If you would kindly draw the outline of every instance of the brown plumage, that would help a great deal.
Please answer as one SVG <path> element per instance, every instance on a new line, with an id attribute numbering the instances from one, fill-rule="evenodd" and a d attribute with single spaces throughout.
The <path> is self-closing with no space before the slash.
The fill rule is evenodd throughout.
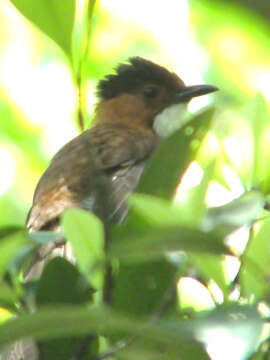
<path id="1" fill-rule="evenodd" d="M 161 139 L 180 127 L 181 121 L 180 117 L 187 103 L 192 97 L 215 91 L 214 87 L 205 85 L 193 86 L 185 86 L 184 82 L 175 74 L 162 67 L 142 58 L 136 57 L 130 59 L 129 64 L 120 65 L 116 70 L 115 74 L 109 75 L 99 82 L 97 92 L 99 100 L 91 129 L 85 131 L 64 146 L 53 158 L 48 168 L 40 179 L 35 192 L 32 207 L 28 215 L 26 224 L 29 231 L 48 230 L 58 230 L 60 217 L 64 210 L 73 207 L 77 207 L 93 212 L 104 221 L 118 223 L 122 221 L 127 211 L 126 198 L 135 189 L 147 161 L 152 155 Z M 47 244 L 40 247 L 34 260 L 27 274 L 27 279 L 40 275 L 44 265 L 45 261 L 56 254 L 67 256 L 66 245 L 61 244 Z"/>
<path id="2" fill-rule="evenodd" d="M 58 230 L 60 217 L 64 210 L 73 207 L 78 207 L 93 212 L 106 222 L 121 222 L 127 211 L 126 198 L 136 187 L 146 163 L 157 147 L 162 138 L 166 137 L 181 126 L 181 117 L 186 104 L 192 97 L 202 95 L 217 90 L 215 87 L 205 85 L 193 86 L 185 86 L 184 82 L 175 74 L 162 67 L 142 58 L 136 57 L 130 59 L 129 64 L 120 65 L 117 69 L 115 74 L 109 75 L 99 82 L 97 93 L 99 100 L 91 129 L 85 131 L 67 144 L 54 156 L 48 168 L 42 176 L 38 184 L 34 195 L 33 204 L 27 218 L 26 224 L 29 231 L 48 230 Z M 47 260 L 57 254 L 72 259 L 68 246 L 62 243 L 56 244 L 49 243 L 40 247 L 25 277 L 25 281 L 40 275 Z M 38 349 L 33 342 L 22 341 L 17 343 L 3 358 L 7 360 L 18 359 L 38 359 Z"/>
<path id="3" fill-rule="evenodd" d="M 33 204 L 28 217 L 27 226 L 31 231 L 44 230 L 53 230 L 57 227 L 59 217 L 65 209 L 72 207 L 78 207 L 95 212 L 101 216 L 97 201 L 94 197 L 93 190 L 97 187 L 96 180 L 104 175 L 107 185 L 110 189 L 110 197 L 108 203 L 112 209 L 111 219 L 118 222 L 122 215 L 122 208 L 118 205 L 122 198 L 134 188 L 138 179 L 135 168 L 140 172 L 141 166 L 154 150 L 157 140 L 151 131 L 143 132 L 139 129 L 118 124 L 110 125 L 102 124 L 84 132 L 64 146 L 53 158 L 50 165 L 40 180 L 35 192 Z"/>
<path id="4" fill-rule="evenodd" d="M 55 230 L 59 224 L 59 218 L 65 209 L 72 207 L 78 207 L 95 212 L 99 217 L 104 217 L 99 202 L 97 190 L 99 186 L 106 186 L 108 190 L 107 204 L 110 210 L 107 220 L 118 222 L 123 218 L 126 212 L 125 198 L 136 186 L 146 162 L 156 148 L 162 135 L 156 132 L 154 126 L 155 118 L 165 109 L 180 103 L 185 103 L 195 96 L 216 90 L 211 86 L 186 87 L 183 81 L 175 74 L 160 66 L 142 58 L 136 57 L 130 59 L 130 63 L 120 65 L 114 75 L 109 75 L 99 82 L 97 92 L 99 99 L 92 128 L 84 132 L 64 146 L 53 158 L 50 165 L 41 178 L 36 189 L 32 207 L 29 213 L 26 224 L 30 231 L 45 230 Z M 102 178 L 103 185 L 95 183 Z"/>

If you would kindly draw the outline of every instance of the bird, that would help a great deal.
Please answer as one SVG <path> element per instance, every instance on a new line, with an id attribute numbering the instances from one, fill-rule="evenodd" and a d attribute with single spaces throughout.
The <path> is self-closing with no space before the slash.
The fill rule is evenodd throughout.
<path id="1" fill-rule="evenodd" d="M 187 86 L 179 76 L 166 68 L 146 59 L 139 57 L 131 57 L 127 63 L 121 64 L 116 68 L 115 73 L 105 76 L 97 85 L 97 103 L 94 117 L 90 128 L 86 130 L 65 145 L 58 151 L 41 177 L 34 192 L 33 203 L 26 220 L 26 226 L 29 232 L 46 231 L 61 231 L 60 218 L 64 211 L 70 208 L 80 208 L 95 214 L 105 223 L 121 223 L 127 214 L 128 210 L 126 199 L 136 188 L 147 162 L 158 148 L 163 139 L 167 138 L 180 128 L 187 109 L 187 104 L 192 98 L 216 91 L 217 87 L 209 85 L 199 85 Z M 70 247 L 60 237 L 59 241 L 40 245 L 24 276 L 26 282 L 40 276 L 48 260 L 55 256 L 60 255 L 71 261 L 75 261 Z M 24 341 L 16 343 L 4 359 L 12 360 L 19 357 L 23 359 L 38 359 L 38 348 L 31 339 L 29 343 Z"/>
<path id="2" fill-rule="evenodd" d="M 106 76 L 100 80 L 97 86 L 97 96 L 98 100 L 95 110 L 95 114 L 90 128 L 86 130 L 62 147 L 52 159 L 50 165 L 41 177 L 34 193 L 33 202 L 26 221 L 27 229 L 31 232 L 45 230 L 56 231 L 60 229 L 60 217 L 67 208 L 80 208 L 94 213 L 104 222 L 121 223 L 128 212 L 126 198 L 135 190 L 147 162 L 158 147 L 162 140 L 168 137 L 181 127 L 181 120 L 185 115 L 188 103 L 192 98 L 216 91 L 217 87 L 210 85 L 197 85 L 187 86 L 177 74 L 160 65 L 141 57 L 132 57 L 125 63 L 118 65 L 114 73 Z M 44 254 L 40 249 L 40 259 L 44 258 L 52 250 L 47 249 Z"/>

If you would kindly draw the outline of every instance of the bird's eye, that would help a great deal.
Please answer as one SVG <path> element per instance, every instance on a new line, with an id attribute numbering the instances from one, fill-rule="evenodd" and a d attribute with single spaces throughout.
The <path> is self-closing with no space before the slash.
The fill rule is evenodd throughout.
<path id="1" fill-rule="evenodd" d="M 159 90 L 157 86 L 150 85 L 148 86 L 143 89 L 143 93 L 145 97 L 149 98 L 153 98 L 157 96 L 159 92 Z"/>

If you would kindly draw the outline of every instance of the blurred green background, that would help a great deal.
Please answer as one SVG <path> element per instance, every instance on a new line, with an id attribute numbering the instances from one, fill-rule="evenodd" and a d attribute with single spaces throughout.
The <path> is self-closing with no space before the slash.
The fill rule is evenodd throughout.
<path id="1" fill-rule="evenodd" d="M 220 173 L 217 178 L 229 177 L 226 182 L 230 183 L 229 190 L 214 183 L 214 195 L 209 191 L 208 202 L 212 205 L 222 204 L 241 194 L 245 185 L 238 180 L 252 161 L 252 153 L 248 130 L 242 120 L 242 106 L 259 90 L 266 98 L 270 100 L 270 66 L 268 56 L 270 41 L 270 30 L 267 20 L 267 2 L 261 1 L 252 4 L 252 9 L 244 0 L 239 2 L 170 0 L 165 6 L 162 2 L 150 1 L 127 2 L 123 0 L 104 0 L 97 3 L 92 20 L 91 42 L 84 67 L 84 81 L 81 99 L 85 105 L 87 123 L 90 123 L 95 101 L 95 85 L 100 78 L 113 70 L 118 63 L 136 55 L 143 56 L 166 66 L 178 73 L 187 84 L 210 83 L 218 86 L 221 90 L 213 96 L 213 101 L 221 111 L 217 115 L 216 127 L 210 141 L 210 147 L 206 149 L 206 157 L 219 150 L 215 137 L 222 138 L 228 156 L 241 171 L 236 176 L 230 172 Z M 0 4 L 0 160 L 1 166 L 0 189 L 0 225 L 15 224 L 23 224 L 32 199 L 33 191 L 38 180 L 53 154 L 65 143 L 78 133 L 78 125 L 76 108 L 78 101 L 68 56 L 51 39 L 42 33 L 26 20 L 8 0 L 2 0 Z M 189 187 L 196 185 L 196 177 L 200 181 L 201 171 L 195 164 L 192 175 L 184 182 Z M 211 99 L 204 97 L 192 101 L 189 108 L 192 112 L 208 103 Z"/>
<path id="2" fill-rule="evenodd" d="M 222 111 L 218 112 L 216 124 L 206 156 L 211 153 L 214 157 L 219 150 L 215 137 L 222 138 L 228 158 L 241 170 L 236 176 L 227 170 L 224 175 L 221 168 L 217 177 L 222 184 L 222 178 L 229 177 L 230 186 L 226 189 L 214 183 L 214 197 L 209 190 L 208 198 L 210 205 L 218 205 L 226 202 L 239 195 L 245 186 L 239 179 L 250 165 L 253 159 L 248 130 L 242 120 L 242 106 L 259 90 L 266 98 L 270 100 L 270 66 L 269 62 L 270 30 L 267 20 L 269 13 L 268 1 L 260 1 L 250 4 L 244 1 L 177 1 L 171 0 L 167 2 L 145 1 L 129 2 L 122 0 L 104 0 L 97 3 L 92 20 L 91 41 L 84 67 L 84 81 L 81 99 L 85 106 L 87 123 L 90 123 L 95 101 L 95 85 L 100 78 L 114 69 L 117 63 L 124 61 L 129 57 L 137 55 L 146 57 L 166 66 L 178 73 L 188 85 L 206 82 L 218 86 L 221 90 L 212 97 L 213 101 Z M 0 225 L 23 224 L 32 199 L 33 191 L 38 180 L 53 154 L 65 143 L 78 133 L 77 108 L 78 101 L 68 57 L 51 39 L 42 33 L 20 14 L 9 0 L 1 0 L 0 5 L 0 161 L 1 166 L 0 187 Z M 193 175 L 185 181 L 187 188 L 196 184 L 196 177 L 200 182 L 201 172 L 197 165 L 193 166 Z M 192 112 L 208 103 L 211 99 L 203 97 L 192 101 L 189 108 Z M 270 135 L 268 127 L 266 142 Z"/>
<path id="3" fill-rule="evenodd" d="M 219 86 L 221 90 L 213 96 L 213 102 L 222 110 L 216 123 L 215 135 L 223 138 L 229 149 L 228 153 L 239 167 L 248 166 L 251 160 L 250 147 L 248 136 L 242 136 L 246 129 L 241 118 L 241 108 L 258 90 L 270 100 L 270 66 L 269 62 L 270 30 L 267 20 L 267 2 L 258 1 L 250 7 L 243 1 L 224 2 L 220 1 L 171 0 L 167 2 L 145 1 L 129 2 L 122 0 L 105 0 L 97 2 L 92 21 L 92 37 L 84 69 L 85 79 L 82 97 L 87 112 L 86 121 L 90 122 L 94 110 L 95 96 L 95 85 L 100 78 L 113 70 L 118 62 L 125 61 L 128 57 L 137 55 L 146 57 L 171 68 L 181 76 L 187 84 L 195 84 L 205 82 Z M 0 160 L 1 167 L 0 186 L 0 225 L 14 224 L 23 224 L 30 205 L 35 185 L 51 157 L 61 146 L 78 133 L 76 115 L 77 97 L 69 62 L 64 52 L 49 38 L 36 29 L 30 22 L 26 20 L 8 0 L 2 0 L 0 4 Z M 232 176 L 230 193 L 221 187 L 215 190 L 214 202 L 209 200 L 212 205 L 226 202 L 241 193 L 242 185 Z M 210 102 L 208 97 L 194 100 L 189 106 L 192 112 Z M 210 151 L 217 148 L 213 136 Z M 234 140 L 241 136 L 241 142 Z M 235 137 L 230 136 L 233 132 Z"/>
<path id="4" fill-rule="evenodd" d="M 265 196 L 270 192 L 270 123 L 269 119 L 270 83 L 270 4 L 268 0 L 247 1 L 167 0 L 166 3 L 152 0 L 127 1 L 123 0 L 101 0 L 96 2 L 92 17 L 90 44 L 83 36 L 85 0 L 76 0 L 76 18 L 71 53 L 68 38 L 71 27 L 67 8 L 65 31 L 59 32 L 53 20 L 49 26 L 47 17 L 46 30 L 50 29 L 54 36 L 42 31 L 42 11 L 36 27 L 13 6 L 12 1 L 19 7 L 26 1 L 30 3 L 34 0 L 0 0 L 0 8 L 0 227 L 11 225 L 23 225 L 30 207 L 35 186 L 54 153 L 63 145 L 80 132 L 78 109 L 82 110 L 86 128 L 90 125 L 96 100 L 95 87 L 99 79 L 113 70 L 119 62 L 125 62 L 130 56 L 142 56 L 168 67 L 182 77 L 187 85 L 207 83 L 220 87 L 220 91 L 212 95 L 192 100 L 188 107 L 191 114 L 212 102 L 217 108 L 213 125 L 207 135 L 196 160 L 191 163 L 178 188 L 176 199 L 184 208 L 183 218 L 187 218 L 192 226 L 205 211 L 192 202 L 192 190 L 206 178 L 206 205 L 210 207 L 226 204 L 249 190 L 257 189 Z M 260 302 L 261 310 L 269 311 L 269 275 L 270 271 L 268 237 L 269 218 L 264 212 L 255 231 L 243 227 L 231 236 L 229 242 L 239 258 L 228 256 L 224 259 L 192 256 L 191 261 L 212 286 L 207 289 L 199 281 L 187 276 L 182 277 L 178 284 L 182 308 L 189 307 L 201 310 L 229 300 L 239 300 L 242 295 L 247 302 L 262 299 L 267 303 Z M 227 285 L 235 278 L 241 263 L 241 291 L 236 295 L 231 283 L 231 294 Z M 227 211 L 230 216 L 229 222 L 238 221 L 238 203 Z M 238 224 L 246 224 L 258 216 L 243 215 Z M 245 273 L 245 259 L 252 269 Z M 242 256 L 248 237 L 252 240 Z M 80 82 L 80 94 L 78 94 L 78 82 Z M 228 220 L 223 213 L 224 223 Z"/>
<path id="5" fill-rule="evenodd" d="M 113 70 L 119 62 L 124 62 L 131 56 L 142 56 L 168 67 L 180 75 L 187 84 L 209 83 L 218 86 L 221 90 L 213 95 L 193 99 L 188 108 L 193 112 L 212 102 L 217 108 L 214 124 L 207 137 L 197 159 L 189 167 L 178 189 L 176 199 L 185 204 L 187 192 L 201 182 L 204 171 L 212 160 L 215 164 L 206 197 L 207 206 L 214 206 L 226 204 L 252 188 L 258 188 L 267 195 L 269 186 L 267 166 L 270 162 L 270 128 L 268 114 L 270 95 L 270 65 L 269 61 L 270 37 L 270 28 L 267 20 L 270 16 L 268 1 L 247 2 L 243 1 L 220 1 L 170 0 L 165 3 L 152 0 L 131 2 L 123 0 L 101 0 L 95 3 L 91 24 L 90 43 L 85 47 L 86 40 L 81 36 L 84 24 L 82 16 L 86 0 L 76 1 L 76 17 L 71 61 L 66 39 L 69 34 L 67 30 L 62 34 L 56 31 L 53 37 L 59 44 L 37 29 L 42 27 L 42 15 L 36 27 L 19 12 L 9 0 L 1 0 L 0 5 L 0 160 L 1 167 L 0 186 L 0 226 L 23 225 L 30 207 L 35 186 L 54 153 L 65 143 L 79 133 L 78 109 L 79 101 L 84 113 L 85 126 L 89 126 L 94 112 L 95 88 L 98 80 Z M 240 251 L 244 248 L 248 234 L 241 232 L 234 247 Z M 80 100 L 76 85 L 78 81 L 77 74 L 81 76 L 81 89 Z M 85 58 L 80 62 L 81 48 L 85 49 Z M 16 6 L 24 3 L 16 0 Z M 46 29 L 50 28 L 46 17 Z M 257 96 L 258 91 L 265 97 Z"/>

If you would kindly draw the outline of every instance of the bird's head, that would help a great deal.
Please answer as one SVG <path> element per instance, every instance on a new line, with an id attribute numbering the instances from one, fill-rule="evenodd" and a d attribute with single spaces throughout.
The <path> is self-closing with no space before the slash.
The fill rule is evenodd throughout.
<path id="1" fill-rule="evenodd" d="M 129 63 L 119 65 L 116 70 L 115 74 L 109 75 L 99 82 L 97 90 L 97 94 L 99 98 L 99 102 L 97 106 L 96 122 L 119 122 L 128 124 L 132 126 L 151 128 L 161 137 L 167 137 L 181 126 L 179 119 L 186 111 L 187 103 L 194 97 L 210 93 L 217 90 L 215 86 L 206 85 L 186 86 L 179 76 L 165 68 L 150 61 L 139 57 L 134 57 L 129 59 Z"/>

